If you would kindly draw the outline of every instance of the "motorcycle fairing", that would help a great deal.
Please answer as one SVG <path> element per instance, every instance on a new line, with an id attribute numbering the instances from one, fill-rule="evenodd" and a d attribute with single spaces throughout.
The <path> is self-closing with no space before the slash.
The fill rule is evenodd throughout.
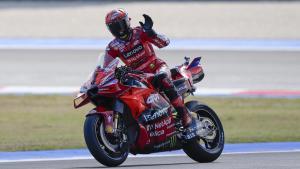
<path id="1" fill-rule="evenodd" d="M 76 109 L 85 105 L 89 103 L 90 101 L 88 97 L 85 93 L 79 93 L 75 99 L 74 98 L 73 104 L 75 105 L 73 105 L 75 109 Z"/>
<path id="2" fill-rule="evenodd" d="M 144 98 L 144 102 L 146 105 L 145 111 L 140 114 L 138 119 L 140 126 L 140 134 L 136 144 L 137 151 L 140 153 L 147 153 L 161 151 L 165 149 L 174 149 L 177 145 L 175 143 L 177 139 L 176 135 L 175 120 L 174 115 L 176 114 L 175 110 L 167 101 L 164 97 L 154 90 L 153 92 L 149 94 Z"/>
<path id="3" fill-rule="evenodd" d="M 117 59 L 113 59 L 107 67 L 103 69 L 100 65 L 96 67 L 96 70 L 91 73 L 90 74 L 87 81 L 80 87 L 80 92 L 76 98 L 74 100 L 74 108 L 76 108 L 76 109 L 85 105 L 90 102 L 90 100 L 86 93 L 88 89 L 90 89 L 94 80 L 96 81 L 96 84 L 103 85 L 114 79 L 114 71 L 118 64 L 119 64 L 119 60 Z M 98 79 L 94 79 L 96 73 L 100 73 L 100 76 L 99 74 Z M 112 84 L 117 83 L 115 80 Z"/>
<path id="4" fill-rule="evenodd" d="M 196 57 L 198 58 L 195 58 L 187 68 L 187 71 L 188 69 L 192 77 L 192 81 L 194 84 L 199 82 L 204 78 L 204 74 L 203 69 L 200 63 L 201 59 L 201 57 Z"/>
<path id="5" fill-rule="evenodd" d="M 177 137 L 177 131 L 175 127 L 175 110 L 165 98 L 152 87 L 150 82 L 146 75 L 141 75 L 129 74 L 134 80 L 124 85 L 114 78 L 114 71 L 118 63 L 117 61 L 113 61 L 110 66 L 109 66 L 104 69 L 98 68 L 99 77 L 98 75 L 95 83 L 99 86 L 98 95 L 103 96 L 102 100 L 107 97 L 120 99 L 120 102 L 124 103 L 129 110 L 130 115 L 132 119 L 138 120 L 139 125 L 134 125 L 133 123 L 128 126 L 128 130 L 129 142 L 134 141 L 137 153 L 147 153 L 168 150 L 174 150 L 180 148 L 180 143 Z M 187 71 L 187 65 L 181 65 L 176 68 L 178 72 L 175 77 L 184 79 L 187 81 L 178 86 L 185 92 L 193 83 L 192 74 L 190 70 Z M 103 115 L 105 125 L 108 132 L 111 121 L 110 118 L 111 113 L 107 112 L 105 107 L 97 105 L 97 113 Z M 198 70 L 200 66 L 189 66 L 190 69 Z M 120 110 L 120 112 L 125 112 Z M 179 79 L 172 79 L 175 80 Z"/>
<path id="6" fill-rule="evenodd" d="M 190 65 L 186 68 L 189 69 L 193 67 L 195 67 L 199 65 L 201 60 L 201 57 L 197 57 L 189 64 Z"/>
<path id="7" fill-rule="evenodd" d="M 145 102 L 143 102 L 145 95 L 153 90 L 151 89 L 137 88 L 131 87 L 133 88 L 128 88 L 128 90 L 126 90 L 126 93 L 122 93 L 124 94 L 120 96 L 120 98 L 128 107 L 129 108 L 134 119 L 137 119 L 141 112 L 145 111 L 146 107 Z"/>

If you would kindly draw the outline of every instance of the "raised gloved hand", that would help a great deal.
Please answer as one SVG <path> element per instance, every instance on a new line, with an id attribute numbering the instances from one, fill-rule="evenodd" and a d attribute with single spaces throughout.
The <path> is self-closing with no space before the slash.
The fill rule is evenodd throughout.
<path id="1" fill-rule="evenodd" d="M 153 25 L 153 21 L 152 21 L 151 17 L 145 14 L 143 14 L 144 19 L 145 19 L 144 23 L 140 21 L 141 22 L 139 22 L 141 26 L 150 38 L 151 37 L 152 37 L 156 35 L 155 31 L 152 29 Z"/>

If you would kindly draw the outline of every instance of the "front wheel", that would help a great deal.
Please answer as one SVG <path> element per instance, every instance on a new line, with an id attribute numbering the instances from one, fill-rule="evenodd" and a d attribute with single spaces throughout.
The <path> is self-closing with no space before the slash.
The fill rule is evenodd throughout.
<path id="1" fill-rule="evenodd" d="M 186 107 L 193 113 L 193 117 L 204 125 L 203 129 L 208 131 L 206 135 L 198 138 L 197 137 L 183 144 L 183 149 L 188 156 L 194 160 L 202 163 L 211 162 L 217 159 L 221 154 L 223 150 L 224 146 L 224 131 L 221 122 L 215 112 L 208 106 L 204 104 L 200 103 L 196 101 L 193 101 L 186 103 Z"/>
<path id="2" fill-rule="evenodd" d="M 105 132 L 105 130 L 103 120 L 100 115 L 94 114 L 95 115 L 91 115 L 87 116 L 85 121 L 84 128 L 84 135 L 85 141 L 90 152 L 97 161 L 106 166 L 111 166 L 109 167 L 117 166 L 123 163 L 126 159 L 128 155 L 128 149 L 124 148 L 120 148 L 120 143 L 116 140 L 119 140 L 110 135 Z"/>

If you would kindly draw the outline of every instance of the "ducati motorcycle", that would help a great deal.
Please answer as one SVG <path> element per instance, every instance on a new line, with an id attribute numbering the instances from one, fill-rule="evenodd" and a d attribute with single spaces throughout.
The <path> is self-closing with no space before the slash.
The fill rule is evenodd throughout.
<path id="1" fill-rule="evenodd" d="M 129 153 L 134 154 L 145 154 L 183 149 L 184 152 L 192 159 L 201 163 L 211 162 L 217 159 L 222 153 L 224 146 L 224 133 L 222 125 L 217 115 L 212 108 L 205 104 L 194 100 L 185 102 L 185 105 L 189 110 L 193 118 L 193 130 L 187 134 L 185 130 L 182 126 L 181 121 L 176 112 L 163 92 L 154 88 L 151 82 L 153 75 L 133 70 L 125 66 L 118 67 L 119 60 L 115 59 L 105 68 L 99 68 L 97 77 L 99 82 L 97 85 L 84 85 L 78 95 L 74 100 L 74 107 L 79 108 L 91 102 L 96 107 L 87 113 L 84 125 L 84 136 L 86 144 L 90 152 L 97 161 L 106 166 L 117 166 L 123 163 L 126 159 Z M 185 98 L 195 91 L 194 84 L 199 82 L 203 79 L 204 75 L 202 67 L 200 63 L 201 58 L 197 57 L 190 63 L 189 58 L 185 58 L 185 62 L 183 64 L 171 69 L 172 80 L 180 95 Z"/>

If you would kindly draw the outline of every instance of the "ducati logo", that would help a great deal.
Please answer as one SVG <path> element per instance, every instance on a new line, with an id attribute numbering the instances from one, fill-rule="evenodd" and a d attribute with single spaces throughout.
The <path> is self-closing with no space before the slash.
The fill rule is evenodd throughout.
<path id="1" fill-rule="evenodd" d="M 157 94 L 151 94 L 147 99 L 146 103 L 149 104 L 150 104 L 157 101 L 158 99 L 159 101 L 159 94 L 155 93 Z"/>

